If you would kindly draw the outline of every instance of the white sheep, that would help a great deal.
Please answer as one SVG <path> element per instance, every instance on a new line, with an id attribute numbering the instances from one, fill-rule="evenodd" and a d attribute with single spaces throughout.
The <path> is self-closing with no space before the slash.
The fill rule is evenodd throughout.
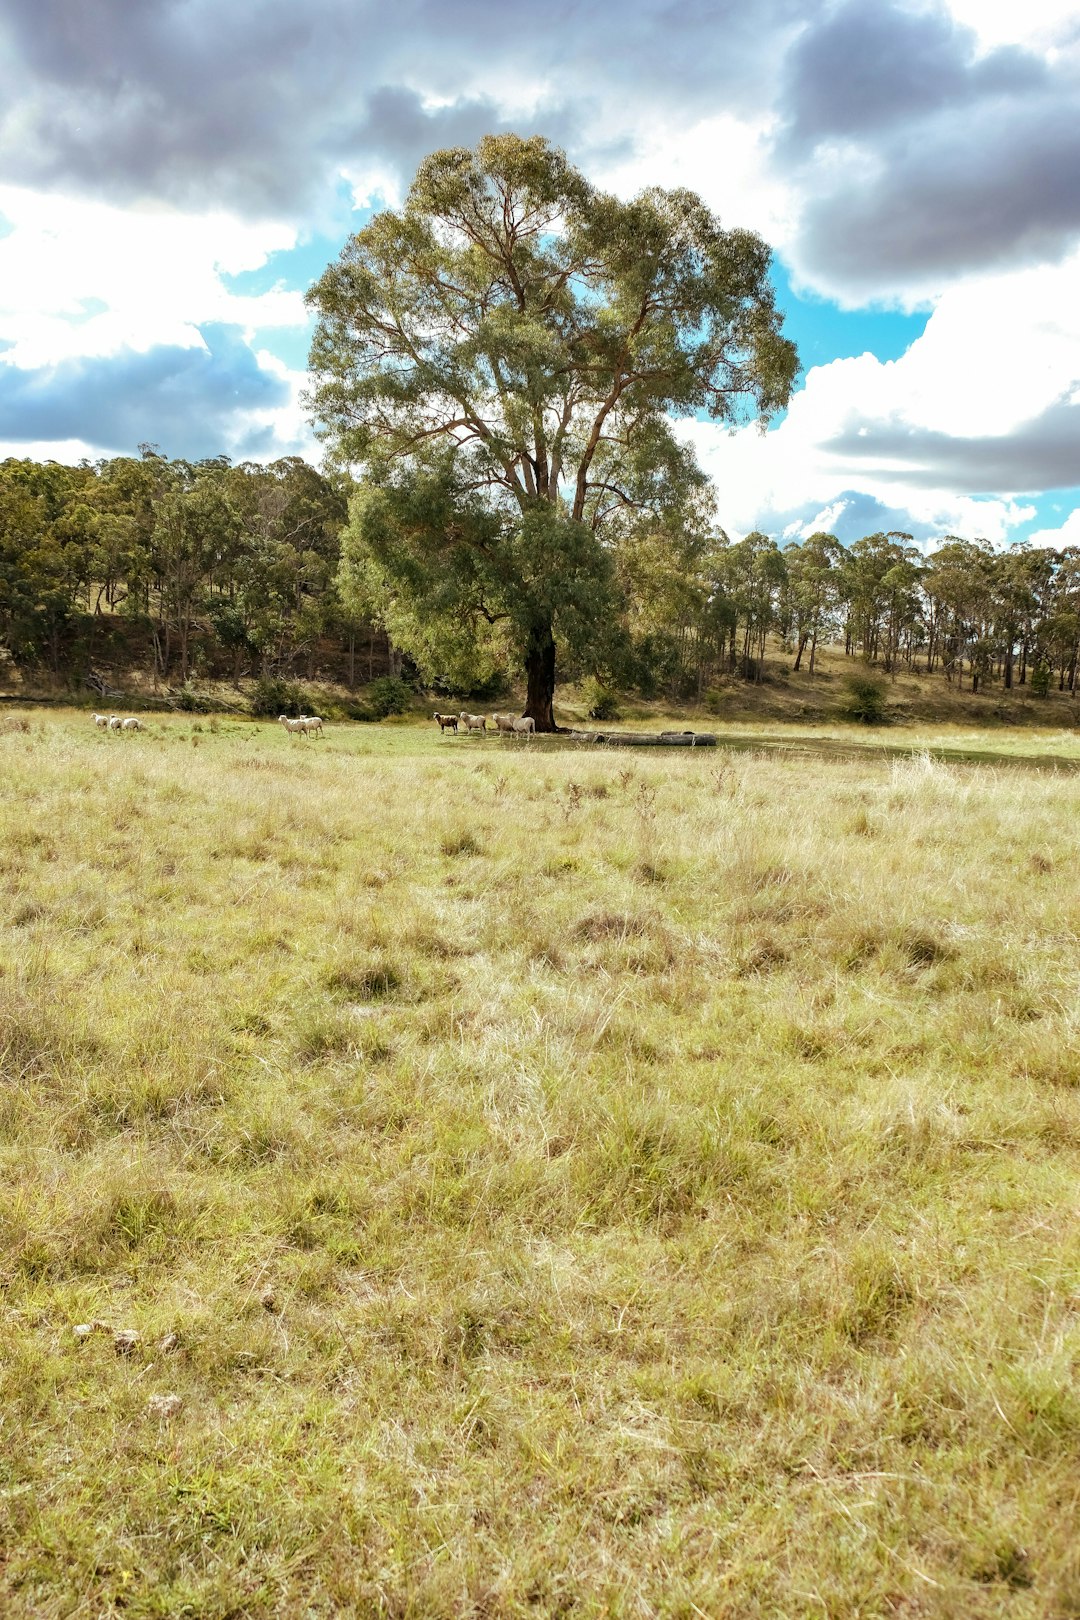
<path id="1" fill-rule="evenodd" d="M 323 721 L 321 717 L 315 716 L 300 716 L 300 724 L 306 734 L 322 735 L 323 727 Z"/>
<path id="2" fill-rule="evenodd" d="M 108 729 L 113 730 L 120 730 L 122 726 L 121 718 L 115 715 L 110 715 L 108 719 Z"/>
<path id="3" fill-rule="evenodd" d="M 293 719 L 281 714 L 278 718 L 280 723 L 288 733 L 304 733 L 304 725 L 301 719 Z"/>
<path id="4" fill-rule="evenodd" d="M 486 731 L 486 718 L 481 715 L 474 715 L 468 714 L 463 711 L 459 716 L 459 721 L 465 728 L 468 731 L 478 730 L 483 732 Z"/>
<path id="5" fill-rule="evenodd" d="M 524 734 L 529 737 L 535 733 L 535 723 L 532 717 L 527 716 L 513 719 L 513 731 L 518 734 Z"/>
<path id="6" fill-rule="evenodd" d="M 508 733 L 512 733 L 514 729 L 514 717 L 510 715 L 493 714 L 490 718 L 498 731 Z"/>
<path id="7" fill-rule="evenodd" d="M 121 725 L 121 729 L 125 731 L 140 731 L 143 729 L 140 720 L 135 717 L 123 718 Z"/>
<path id="8" fill-rule="evenodd" d="M 103 729 L 108 728 L 109 722 L 109 718 L 107 715 L 99 714 L 95 712 L 92 716 L 95 726 Z"/>

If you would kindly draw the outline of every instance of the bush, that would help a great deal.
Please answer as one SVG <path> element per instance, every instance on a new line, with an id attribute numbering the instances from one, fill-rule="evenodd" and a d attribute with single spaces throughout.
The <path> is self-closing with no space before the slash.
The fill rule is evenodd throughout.
<path id="1" fill-rule="evenodd" d="M 209 713 L 212 706 L 210 701 L 196 692 L 188 681 L 186 682 L 177 695 L 175 700 L 177 708 L 184 712 L 195 713 Z"/>
<path id="2" fill-rule="evenodd" d="M 401 714 L 407 712 L 411 706 L 413 694 L 408 684 L 398 676 L 385 676 L 372 681 L 367 689 L 368 706 L 379 719 L 395 714 Z"/>
<path id="3" fill-rule="evenodd" d="M 596 680 L 590 680 L 585 683 L 583 691 L 589 718 L 604 722 L 614 721 L 619 718 L 618 700 L 616 694 Z"/>
<path id="4" fill-rule="evenodd" d="M 868 676 L 851 676 L 846 683 L 846 696 L 843 712 L 848 718 L 869 725 L 887 724 L 886 687 L 882 681 Z"/>
<path id="5" fill-rule="evenodd" d="M 301 684 L 278 677 L 261 677 L 255 684 L 250 701 L 252 715 L 266 715 L 276 717 L 282 714 L 293 716 L 317 711 L 313 706 L 309 707 L 309 697 Z"/>
<path id="6" fill-rule="evenodd" d="M 1030 686 L 1033 695 L 1040 697 L 1046 697 L 1049 693 L 1051 681 L 1051 670 L 1048 664 L 1041 660 L 1031 669 Z"/>

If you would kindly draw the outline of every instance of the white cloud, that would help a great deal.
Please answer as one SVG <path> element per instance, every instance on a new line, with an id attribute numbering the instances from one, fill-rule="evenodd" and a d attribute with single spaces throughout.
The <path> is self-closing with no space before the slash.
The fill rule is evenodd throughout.
<path id="1" fill-rule="evenodd" d="M 770 169 L 767 142 L 769 122 L 756 123 L 720 113 L 688 125 L 670 120 L 634 124 L 635 154 L 593 167 L 591 173 L 596 182 L 626 198 L 648 186 L 685 187 L 698 193 L 720 217 L 723 225 L 757 230 L 775 247 L 782 247 L 791 237 L 795 215 L 795 192 Z"/>
<path id="2" fill-rule="evenodd" d="M 1076 508 L 1068 516 L 1059 528 L 1053 529 L 1048 528 L 1033 532 L 1028 538 L 1028 542 L 1032 547 L 1058 549 L 1070 546 L 1080 547 L 1080 508 Z"/>
<path id="3" fill-rule="evenodd" d="M 301 292 L 278 288 L 256 297 L 232 293 L 220 277 L 258 268 L 272 252 L 294 246 L 297 230 L 277 222 L 247 223 L 222 212 L 194 216 L 163 208 L 124 209 L 81 198 L 46 196 L 23 188 L 0 187 L 0 212 L 12 228 L 0 242 L 0 337 L 10 344 L 1 359 L 28 369 L 82 356 L 108 356 L 126 347 L 142 353 L 160 343 L 195 348 L 201 341 L 197 327 L 210 321 L 236 324 L 249 329 L 300 325 L 307 320 Z"/>
<path id="4" fill-rule="evenodd" d="M 1019 44 L 1042 49 L 1052 48 L 1059 40 L 1075 36 L 1080 20 L 1076 0 L 1024 0 L 1024 5 L 1017 5 L 1014 0 L 946 0 L 946 8 L 957 20 L 972 28 L 985 48 L 1011 44 Z"/>
<path id="5" fill-rule="evenodd" d="M 942 296 L 923 333 L 898 360 L 882 362 L 870 353 L 810 369 L 781 426 L 763 436 L 753 427 L 731 435 L 711 424 L 692 422 L 681 425 L 717 484 L 721 523 L 739 533 L 784 513 L 792 534 L 836 526 L 845 510 L 846 491 L 858 490 L 890 509 L 908 510 L 915 522 L 1001 542 L 1035 510 L 1006 492 L 978 500 L 979 491 L 960 488 L 948 472 L 949 440 L 1007 436 L 1075 390 L 1080 380 L 1080 312 L 1075 297 L 1080 261 L 1080 254 L 1064 265 L 981 278 Z M 942 462 L 940 476 L 926 475 L 924 488 L 914 488 L 908 476 L 912 456 L 903 449 L 904 433 L 940 435 L 933 445 Z M 842 434 L 856 440 L 876 427 L 886 426 L 898 441 L 896 455 L 869 458 L 828 448 Z"/>

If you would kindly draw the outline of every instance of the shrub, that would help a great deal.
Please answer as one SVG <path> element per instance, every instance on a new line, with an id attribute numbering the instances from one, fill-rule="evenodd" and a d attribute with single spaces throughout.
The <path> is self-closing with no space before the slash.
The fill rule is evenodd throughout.
<path id="1" fill-rule="evenodd" d="M 211 707 L 210 701 L 197 693 L 189 682 L 185 682 L 177 695 L 175 700 L 177 708 L 184 712 L 195 713 L 208 713 Z"/>
<path id="2" fill-rule="evenodd" d="M 618 701 L 616 694 L 601 683 L 593 679 L 584 683 L 584 696 L 589 718 L 605 722 L 619 719 Z"/>
<path id="3" fill-rule="evenodd" d="M 882 681 L 868 676 L 851 676 L 846 683 L 846 696 L 843 711 L 848 718 L 869 725 L 887 724 L 886 687 Z"/>
<path id="4" fill-rule="evenodd" d="M 408 684 L 398 676 L 383 676 L 371 682 L 367 689 L 368 706 L 379 719 L 395 714 L 405 713 L 410 708 L 413 694 Z"/>
<path id="5" fill-rule="evenodd" d="M 252 715 L 267 715 L 275 717 L 281 714 L 296 715 L 314 711 L 309 706 L 308 694 L 300 683 L 287 680 L 283 678 L 266 676 L 256 681 L 250 701 Z"/>
<path id="6" fill-rule="evenodd" d="M 1033 668 L 1031 672 L 1030 685 L 1032 694 L 1039 697 L 1046 697 L 1049 693 L 1051 681 L 1051 668 L 1046 662 L 1040 660 Z"/>

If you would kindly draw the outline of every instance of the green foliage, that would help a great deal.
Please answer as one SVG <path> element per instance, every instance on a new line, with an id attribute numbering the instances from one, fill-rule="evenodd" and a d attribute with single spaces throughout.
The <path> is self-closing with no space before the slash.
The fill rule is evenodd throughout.
<path id="1" fill-rule="evenodd" d="M 546 140 L 486 136 L 474 150 L 439 151 L 423 161 L 402 211 L 384 210 L 350 241 L 308 295 L 318 317 L 311 354 L 315 419 L 340 464 L 364 464 L 369 487 L 353 507 L 342 581 L 358 602 L 374 586 L 388 627 L 427 676 L 457 674 L 469 660 L 525 662 L 537 723 L 549 726 L 556 639 L 571 659 L 609 635 L 625 604 L 613 558 L 620 544 L 643 529 L 675 537 L 708 511 L 708 483 L 672 429 L 671 416 L 701 411 L 726 422 L 767 416 L 787 402 L 797 367 L 795 349 L 782 335 L 768 274 L 769 249 L 753 232 L 724 230 L 692 192 L 650 189 L 628 203 L 597 191 Z"/>
<path id="2" fill-rule="evenodd" d="M 393 715 L 407 713 L 411 706 L 414 694 L 407 682 L 397 676 L 386 676 L 377 679 L 369 684 L 366 691 L 368 706 L 377 719 L 381 719 Z"/>
<path id="3" fill-rule="evenodd" d="M 584 682 L 582 693 L 586 705 L 589 718 L 606 722 L 617 720 L 619 716 L 619 707 L 617 694 L 594 678 Z"/>
<path id="4" fill-rule="evenodd" d="M 254 684 L 250 699 L 250 708 L 253 715 L 277 717 L 282 714 L 292 717 L 316 711 L 315 706 L 301 683 L 274 676 L 259 678 Z"/>
<path id="5" fill-rule="evenodd" d="M 1049 693 L 1052 673 L 1049 664 L 1043 660 L 1039 660 L 1032 669 L 1030 676 L 1030 688 L 1033 695 L 1042 698 L 1046 697 Z"/>
<path id="6" fill-rule="evenodd" d="M 214 706 L 205 696 L 197 692 L 190 683 L 185 683 L 174 699 L 176 707 L 183 712 L 198 713 L 208 713 Z M 254 710 L 252 712 L 269 712 Z"/>
<path id="7" fill-rule="evenodd" d="M 847 718 L 869 725 L 881 725 L 887 723 L 887 688 L 881 680 L 865 675 L 852 675 L 845 682 L 846 694 L 843 706 L 843 713 Z"/>

